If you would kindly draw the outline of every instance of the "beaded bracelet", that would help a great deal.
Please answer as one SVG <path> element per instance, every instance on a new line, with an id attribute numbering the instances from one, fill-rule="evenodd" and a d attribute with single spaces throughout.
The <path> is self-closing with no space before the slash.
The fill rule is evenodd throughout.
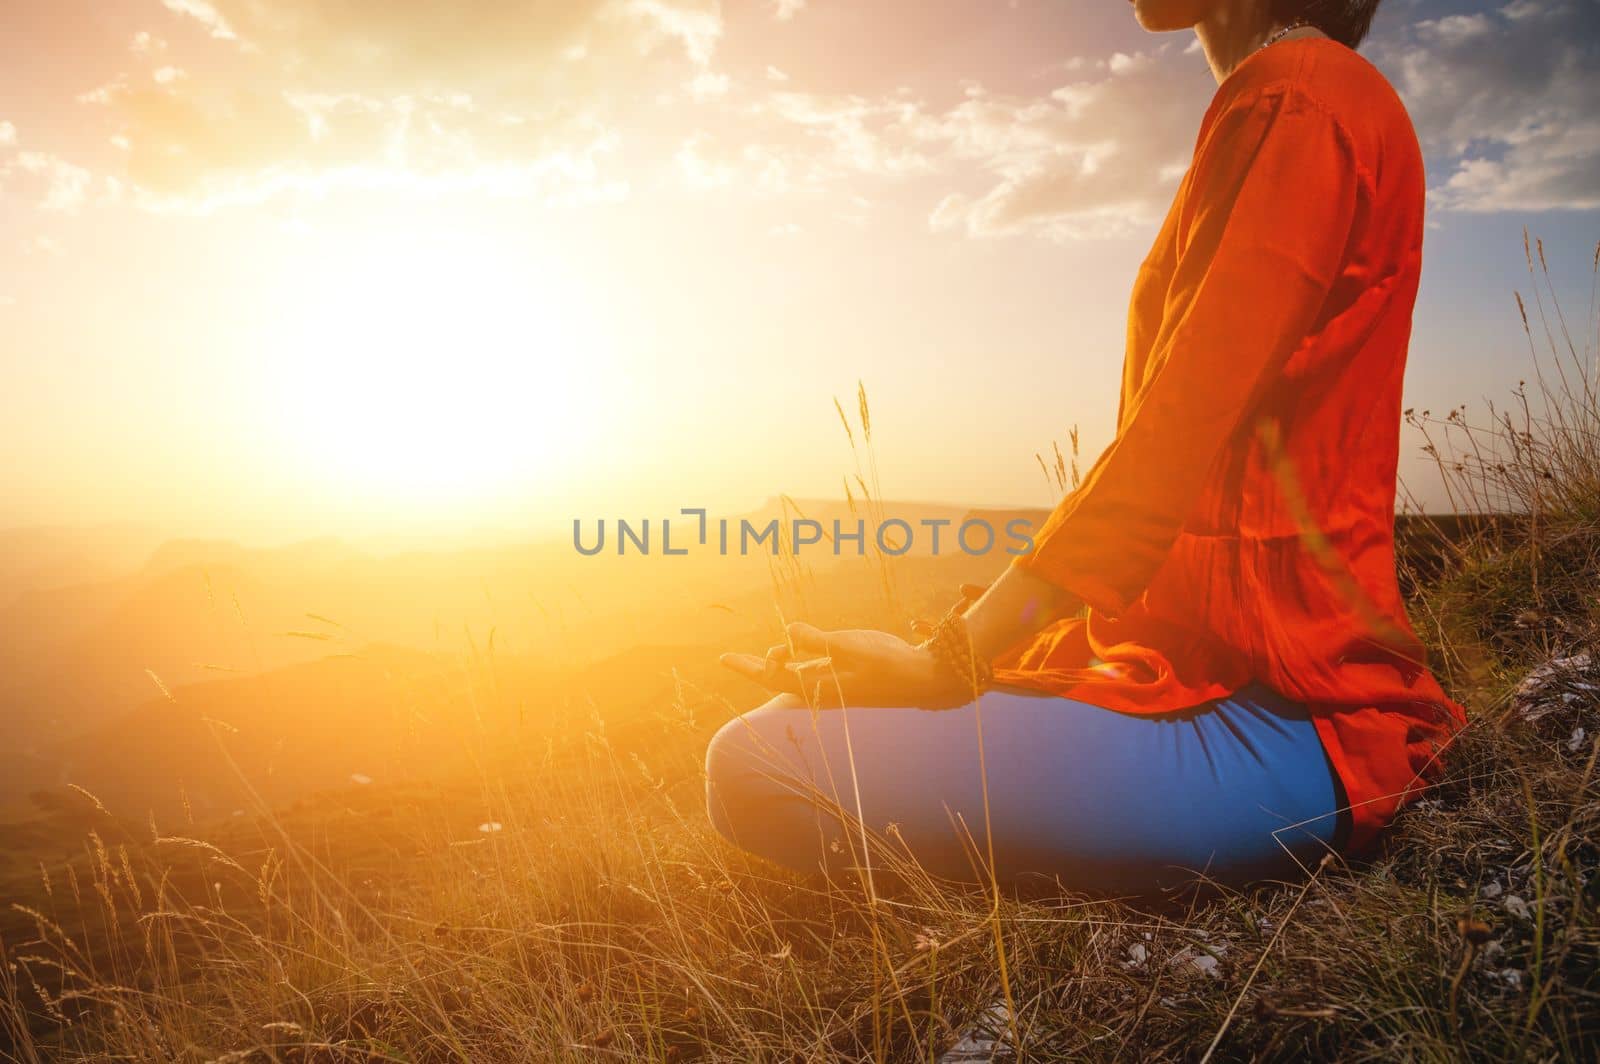
<path id="1" fill-rule="evenodd" d="M 940 661 L 958 677 L 964 687 L 978 694 L 989 689 L 993 683 L 993 665 L 976 654 L 971 641 L 961 604 L 951 608 L 934 627 L 931 633 L 920 646 L 931 651 Z"/>

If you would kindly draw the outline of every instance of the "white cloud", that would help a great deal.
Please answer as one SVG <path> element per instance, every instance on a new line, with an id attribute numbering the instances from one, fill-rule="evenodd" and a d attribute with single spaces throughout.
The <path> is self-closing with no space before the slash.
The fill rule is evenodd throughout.
<path id="1" fill-rule="evenodd" d="M 1123 74 L 1135 70 L 1144 63 L 1149 62 L 1149 57 L 1143 54 L 1131 56 L 1121 52 L 1116 52 L 1110 57 L 1108 64 L 1110 71 L 1114 74 Z"/>
<path id="2" fill-rule="evenodd" d="M 723 31 L 719 0 L 623 0 L 625 10 L 662 34 L 681 41 L 690 59 L 699 66 L 709 62 Z"/>
<path id="3" fill-rule="evenodd" d="M 138 202 L 169 208 L 188 202 L 203 208 L 316 188 L 320 175 L 333 187 L 379 181 L 408 188 L 473 180 L 472 173 L 539 176 L 537 181 L 491 179 L 494 186 L 538 188 L 543 196 L 559 181 L 588 182 L 594 187 L 560 194 L 613 196 L 624 183 L 600 170 L 610 151 L 594 151 L 599 129 L 609 138 L 653 99 L 711 101 L 728 93 L 730 79 L 708 67 L 723 34 L 720 0 L 514 0 L 489 6 L 446 1 L 343 0 L 335 5 L 316 0 L 161 0 L 169 10 L 206 28 L 212 38 L 243 43 L 221 64 L 184 53 L 184 65 L 161 61 L 145 78 L 120 73 L 80 100 L 111 105 L 119 127 L 105 131 L 124 147 Z M 166 42 L 143 30 L 129 47 L 141 57 L 167 52 Z"/>
<path id="4" fill-rule="evenodd" d="M 706 155 L 705 148 L 711 138 L 705 133 L 697 132 L 684 141 L 675 156 L 681 175 L 686 183 L 695 188 L 722 188 L 732 183 L 735 177 L 734 168 L 723 162 L 715 161 Z"/>
<path id="5" fill-rule="evenodd" d="M 77 211 L 85 202 L 95 179 L 90 171 L 49 153 L 34 151 L 20 151 L 4 169 L 30 176 L 43 185 L 43 191 L 38 203 L 46 210 L 69 212 Z"/>
<path id="6" fill-rule="evenodd" d="M 191 18 L 199 22 L 210 31 L 211 36 L 221 39 L 234 40 L 237 36 L 226 18 L 210 3 L 205 0 L 162 0 L 163 6 L 174 13 Z"/>
<path id="7" fill-rule="evenodd" d="M 917 103 L 895 98 L 872 100 L 857 96 L 834 96 L 787 91 L 772 94 L 766 108 L 773 117 L 796 127 L 805 136 L 810 155 L 824 166 L 840 171 L 882 176 L 904 176 L 929 172 L 934 168 L 913 135 L 913 127 L 922 119 Z"/>
<path id="8" fill-rule="evenodd" d="M 933 228 L 985 236 L 1030 233 L 1062 238 L 1113 235 L 1160 219 L 1183 172 L 1208 93 L 1181 90 L 1185 77 L 1201 88 L 1210 82 L 1204 65 L 1188 62 L 1177 72 L 1161 59 L 1170 45 L 1153 52 L 1118 56 L 1076 66 L 1094 76 L 1062 85 L 1044 98 L 991 91 L 978 82 L 963 82 L 959 101 L 935 108 L 905 90 L 873 97 L 776 89 L 740 111 L 743 124 L 714 143 L 701 137 L 679 159 L 680 167 L 700 185 L 814 193 L 829 188 L 863 194 L 862 179 L 933 186 L 929 222 Z"/>
<path id="9" fill-rule="evenodd" d="M 1373 59 L 1390 75 L 1404 99 L 1430 163 L 1432 204 L 1439 208 L 1479 213 L 1509 210 L 1586 209 L 1600 207 L 1600 7 L 1591 2 L 1550 4 L 1518 0 L 1492 13 L 1457 14 L 1422 21 L 1372 43 Z"/>
<path id="10" fill-rule="evenodd" d="M 1500 13 L 1509 19 L 1515 20 L 1539 15 L 1545 12 L 1545 5 L 1537 0 L 1513 0 L 1499 9 Z"/>
<path id="11" fill-rule="evenodd" d="M 727 95 L 731 83 L 729 75 L 725 73 L 716 73 L 706 70 L 698 72 L 690 82 L 689 86 L 691 95 L 697 99 L 706 99 Z"/>
<path id="12" fill-rule="evenodd" d="M 129 50 L 136 54 L 158 54 L 167 50 L 168 46 L 166 41 L 148 31 L 142 30 L 134 34 L 129 45 Z"/>
<path id="13" fill-rule="evenodd" d="M 107 82 L 79 99 L 109 105 L 92 142 L 117 144 L 137 203 L 201 209 L 334 188 L 490 188 L 498 194 L 608 198 L 628 193 L 621 172 L 645 184 L 676 176 L 693 187 L 850 200 L 852 220 L 885 193 L 913 204 L 935 228 L 981 236 L 1024 233 L 1064 239 L 1120 233 L 1158 221 L 1184 171 L 1214 83 L 1194 40 L 1168 39 L 1142 52 L 1109 52 L 979 80 L 940 70 L 911 90 L 851 93 L 815 92 L 742 41 L 727 43 L 720 0 L 511 0 L 491 5 L 391 0 L 161 0 L 190 26 L 171 46 L 147 30 L 133 35 L 131 71 L 103 70 Z M 1598 205 L 1600 8 L 1590 0 L 1510 0 L 1497 9 L 1474 6 L 1387 30 L 1366 49 L 1404 95 L 1429 156 L 1433 204 L 1465 212 Z M 54 209 L 71 210 L 94 193 L 93 182 L 35 159 L 33 172 L 11 163 Z M 805 3 L 768 0 L 760 18 L 793 19 Z M 0 145 L 15 142 L 15 129 L 0 123 Z M 736 84 L 721 68 L 753 71 Z"/>
<path id="14" fill-rule="evenodd" d="M 989 187 L 947 194 L 933 210 L 929 223 L 940 229 L 962 228 L 976 236 L 1031 232 L 1062 238 L 1095 237 L 1123 232 L 1159 220 L 1183 171 L 1206 98 L 1175 89 L 1174 78 L 1192 76 L 1199 83 L 1200 72 L 1166 70 L 1152 53 L 1109 61 L 1110 76 L 1061 86 L 1046 99 L 977 93 L 942 114 L 928 117 L 918 134 L 926 141 L 943 145 L 943 155 L 976 168 Z"/>
<path id="15" fill-rule="evenodd" d="M 1493 30 L 1493 23 L 1488 15 L 1480 13 L 1464 15 L 1455 14 L 1432 20 L 1425 20 L 1417 23 L 1416 28 L 1418 35 L 1431 42 L 1450 46 L 1488 36 Z"/>

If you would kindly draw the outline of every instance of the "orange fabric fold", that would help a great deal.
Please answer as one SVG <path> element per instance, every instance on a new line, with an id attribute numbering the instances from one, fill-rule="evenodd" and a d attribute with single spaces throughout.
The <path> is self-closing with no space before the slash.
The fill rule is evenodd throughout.
<path id="1" fill-rule="evenodd" d="M 1398 589 L 1393 535 L 1402 381 L 1421 263 L 1425 179 L 1421 152 L 1404 106 L 1382 75 L 1357 53 L 1329 39 L 1309 38 L 1277 43 L 1245 59 L 1220 86 L 1202 121 L 1193 157 L 1132 292 L 1116 438 L 1013 564 L 1071 591 L 1088 604 L 1086 617 L 1062 621 L 1007 651 L 997 662 L 996 682 L 1039 689 L 1130 713 L 1171 712 L 1223 696 L 1256 679 L 1309 706 L 1352 810 L 1349 850 L 1367 848 L 1398 807 L 1437 772 L 1440 751 L 1466 718 L 1428 670 Z"/>

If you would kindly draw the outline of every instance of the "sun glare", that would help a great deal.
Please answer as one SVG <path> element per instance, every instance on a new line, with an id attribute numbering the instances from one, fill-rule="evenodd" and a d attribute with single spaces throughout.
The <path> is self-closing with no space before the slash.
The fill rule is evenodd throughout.
<path id="1" fill-rule="evenodd" d="M 581 451 L 597 338 L 585 328 L 580 297 L 551 265 L 498 249 L 488 240 L 406 237 L 339 250 L 294 278 L 273 374 L 280 382 L 281 421 L 306 457 L 345 490 L 421 502 L 456 501 L 535 491 Z"/>

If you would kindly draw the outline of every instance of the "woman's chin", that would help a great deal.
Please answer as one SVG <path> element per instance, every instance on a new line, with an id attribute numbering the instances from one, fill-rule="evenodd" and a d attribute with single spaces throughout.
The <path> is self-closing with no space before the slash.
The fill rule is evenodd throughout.
<path id="1" fill-rule="evenodd" d="M 1134 11 L 1134 17 L 1142 29 L 1151 32 L 1166 32 L 1189 29 L 1199 22 L 1203 14 L 1204 5 L 1196 0 L 1130 0 Z"/>

